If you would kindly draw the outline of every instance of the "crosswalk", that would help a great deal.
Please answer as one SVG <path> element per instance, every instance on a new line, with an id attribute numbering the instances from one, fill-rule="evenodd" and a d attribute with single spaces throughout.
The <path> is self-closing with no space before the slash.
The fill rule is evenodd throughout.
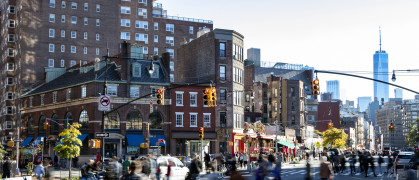
<path id="1" fill-rule="evenodd" d="M 283 176 L 298 175 L 304 175 L 306 174 L 306 170 L 304 169 L 305 170 L 284 169 L 281 171 L 281 175 Z M 359 172 L 351 174 L 350 172 L 346 171 L 347 172 L 335 174 L 335 176 L 365 176 L 365 173 L 359 173 Z M 383 176 L 387 176 L 389 177 L 392 175 L 390 174 L 377 173 L 376 175 L 379 177 Z M 313 170 L 312 175 L 315 176 L 319 174 L 319 170 L 317 169 L 318 170 Z M 368 176 L 374 176 L 374 173 L 369 171 Z"/>

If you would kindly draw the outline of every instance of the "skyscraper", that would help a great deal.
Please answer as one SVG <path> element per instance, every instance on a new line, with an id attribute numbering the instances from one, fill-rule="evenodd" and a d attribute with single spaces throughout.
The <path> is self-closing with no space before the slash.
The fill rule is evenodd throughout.
<path id="1" fill-rule="evenodd" d="M 260 67 L 261 62 L 260 58 L 261 54 L 260 53 L 260 49 L 258 48 L 249 48 L 247 51 L 247 58 L 248 60 L 252 60 L 253 61 L 255 66 L 258 67 Z"/>
<path id="2" fill-rule="evenodd" d="M 385 51 L 381 49 L 381 29 L 380 31 L 380 50 L 375 52 L 373 56 L 373 65 L 374 79 L 379 80 L 386 82 L 389 82 L 388 67 L 388 55 Z M 384 99 L 384 103 L 388 101 L 389 93 L 389 85 L 374 81 L 374 97 L 377 97 L 379 102 L 382 99 Z"/>
<path id="3" fill-rule="evenodd" d="M 339 80 L 333 80 L 331 81 L 327 81 L 327 91 L 328 93 L 332 93 L 332 99 L 336 100 L 339 99 L 340 99 L 340 93 Z"/>
<path id="4" fill-rule="evenodd" d="M 368 97 L 358 97 L 357 102 L 358 106 L 357 106 L 360 112 L 365 112 L 368 108 L 369 104 L 372 100 L 370 96 L 366 96 Z"/>
<path id="5" fill-rule="evenodd" d="M 398 88 L 395 88 L 394 90 L 395 98 L 401 98 L 402 100 L 403 96 L 402 89 Z"/>

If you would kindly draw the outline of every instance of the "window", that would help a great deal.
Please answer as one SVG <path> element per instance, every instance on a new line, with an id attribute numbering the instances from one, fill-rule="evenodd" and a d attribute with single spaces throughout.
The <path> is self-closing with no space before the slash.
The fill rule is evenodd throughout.
<path id="1" fill-rule="evenodd" d="M 62 8 L 66 8 L 66 2 L 64 1 L 62 1 Z"/>
<path id="2" fill-rule="evenodd" d="M 14 49 L 8 48 L 7 52 L 8 50 L 8 56 L 13 57 L 14 55 Z"/>
<path id="3" fill-rule="evenodd" d="M 116 112 L 112 112 L 105 116 L 104 120 L 105 122 L 105 129 L 120 129 L 120 118 L 118 113 Z"/>
<path id="4" fill-rule="evenodd" d="M 61 45 L 61 52 L 65 52 L 65 45 Z"/>
<path id="5" fill-rule="evenodd" d="M 166 36 L 166 44 L 171 44 L 173 47 L 174 43 L 174 37 L 170 36 Z"/>
<path id="6" fill-rule="evenodd" d="M 15 42 L 15 34 L 8 34 L 8 42 Z"/>
<path id="7" fill-rule="evenodd" d="M 13 92 L 7 92 L 6 95 L 6 100 L 13 100 Z"/>
<path id="8" fill-rule="evenodd" d="M 54 59 L 49 59 L 48 62 L 48 67 L 54 67 Z"/>
<path id="9" fill-rule="evenodd" d="M 55 8 L 55 0 L 50 0 L 49 7 L 54 8 Z"/>
<path id="10" fill-rule="evenodd" d="M 100 53 L 100 52 L 99 48 L 96 48 L 96 55 L 99 55 Z"/>
<path id="11" fill-rule="evenodd" d="M 221 104 L 225 104 L 226 102 L 226 89 L 220 89 L 220 102 Z"/>
<path id="12" fill-rule="evenodd" d="M 96 12 L 100 12 L 100 5 L 98 4 L 96 4 Z"/>
<path id="13" fill-rule="evenodd" d="M 219 115 L 220 123 L 221 127 L 226 127 L 226 120 L 227 116 L 226 118 L 226 112 L 220 112 Z"/>
<path id="14" fill-rule="evenodd" d="M 71 60 L 70 63 L 70 67 L 74 66 L 75 64 L 76 66 L 76 61 L 75 60 Z"/>
<path id="15" fill-rule="evenodd" d="M 130 14 L 131 12 L 131 11 L 130 7 L 122 6 L 121 7 L 121 14 Z"/>
<path id="16" fill-rule="evenodd" d="M 172 24 L 166 24 L 166 31 L 174 32 L 174 25 Z"/>
<path id="17" fill-rule="evenodd" d="M 291 116 L 291 124 L 295 124 L 295 116 L 293 116 L 295 115 Z"/>
<path id="18" fill-rule="evenodd" d="M 190 106 L 193 107 L 197 107 L 197 92 L 190 92 Z"/>
<path id="19" fill-rule="evenodd" d="M 80 115 L 79 120 L 80 125 L 81 123 L 81 129 L 88 129 L 89 121 L 88 123 L 89 119 L 88 114 L 86 110 L 83 110 Z"/>
<path id="20" fill-rule="evenodd" d="M 87 39 L 87 34 L 88 36 L 87 31 L 86 33 L 85 31 L 83 36 L 86 41 Z"/>
<path id="21" fill-rule="evenodd" d="M 220 57 L 226 57 L 226 43 L 225 42 L 221 42 L 220 45 Z"/>
<path id="22" fill-rule="evenodd" d="M 96 26 L 100 26 L 100 19 L 96 19 Z"/>
<path id="23" fill-rule="evenodd" d="M 135 27 L 138 28 L 148 29 L 148 22 L 146 21 L 136 21 Z"/>
<path id="24" fill-rule="evenodd" d="M 71 38 L 74 38 L 72 39 L 76 38 L 76 34 L 77 35 L 76 31 L 71 31 Z"/>
<path id="25" fill-rule="evenodd" d="M 72 9 L 77 9 L 77 3 L 73 2 L 71 4 Z"/>
<path id="26" fill-rule="evenodd" d="M 197 113 L 190 113 L 190 127 L 197 127 Z"/>
<path id="27" fill-rule="evenodd" d="M 117 85 L 107 85 L 107 94 L 111 96 L 117 96 Z"/>
<path id="28" fill-rule="evenodd" d="M 88 3 L 84 3 L 84 11 L 88 11 Z"/>
<path id="29" fill-rule="evenodd" d="M 76 53 L 76 46 L 71 46 L 71 53 Z"/>
<path id="30" fill-rule="evenodd" d="M 7 77 L 7 85 L 13 85 L 13 79 L 14 81 L 13 77 Z"/>
<path id="31" fill-rule="evenodd" d="M 170 82 L 174 82 L 174 74 L 170 74 L 169 77 L 170 75 Z"/>
<path id="32" fill-rule="evenodd" d="M 84 25 L 88 25 L 88 18 L 86 16 L 84 19 Z"/>
<path id="33" fill-rule="evenodd" d="M 14 64 L 12 63 L 7 63 L 7 71 L 14 71 Z"/>
<path id="34" fill-rule="evenodd" d="M 65 30 L 61 30 L 61 37 L 63 37 L 64 39 L 65 35 Z"/>
<path id="35" fill-rule="evenodd" d="M 151 78 L 159 78 L 159 65 L 154 64 L 154 72 L 151 74 Z"/>
<path id="36" fill-rule="evenodd" d="M 221 65 L 220 68 L 220 80 L 226 80 L 226 66 L 225 65 Z"/>
<path id="37" fill-rule="evenodd" d="M 158 30 L 158 23 L 156 22 L 154 22 L 154 30 Z"/>
<path id="38" fill-rule="evenodd" d="M 11 28 L 15 28 L 16 27 L 15 20 L 8 20 L 8 27 Z"/>
<path id="39" fill-rule="evenodd" d="M 203 126 L 206 127 L 211 127 L 211 122 L 210 124 L 211 117 L 211 113 L 203 113 Z"/>
<path id="40" fill-rule="evenodd" d="M 147 9 L 142 8 L 138 8 L 138 16 L 145 18 L 147 18 Z"/>
<path id="41" fill-rule="evenodd" d="M 193 32 L 194 28 L 193 26 L 189 26 L 189 33 L 192 34 L 193 34 L 194 30 Z"/>
<path id="42" fill-rule="evenodd" d="M 83 49 L 83 53 L 86 54 L 87 54 L 87 47 L 84 47 Z"/>
<path id="43" fill-rule="evenodd" d="M 147 45 L 148 41 L 148 35 L 146 34 L 142 34 L 136 33 L 135 36 L 135 40 L 138 41 L 144 41 Z M 147 54 L 145 52 L 142 53 Z"/>
<path id="44" fill-rule="evenodd" d="M 8 9 L 8 12 L 11 14 L 15 14 L 15 6 L 11 6 L 11 4 Z"/>
<path id="45" fill-rule="evenodd" d="M 138 3 L 143 3 L 145 6 L 147 4 L 147 0 L 138 0 Z"/>
<path id="46" fill-rule="evenodd" d="M 175 56 L 174 55 L 174 49 L 166 49 L 166 52 L 169 52 L 171 57 Z"/>
<path id="47" fill-rule="evenodd" d="M 140 87 L 138 86 L 130 86 L 130 97 L 140 97 L 140 93 L 139 95 L 140 91 Z"/>
<path id="48" fill-rule="evenodd" d="M 295 88 L 293 87 L 291 87 L 291 96 L 294 97 L 295 95 Z"/>
<path id="49" fill-rule="evenodd" d="M 72 16 L 71 19 L 71 23 L 73 24 L 77 24 L 77 17 L 76 16 Z"/>
<path id="50" fill-rule="evenodd" d="M 170 61 L 170 71 L 174 71 L 174 62 L 172 61 Z"/>
<path id="51" fill-rule="evenodd" d="M 154 47 L 154 55 L 158 55 L 158 48 L 156 47 Z"/>
<path id="52" fill-rule="evenodd" d="M 12 129 L 12 123 L 13 125 L 12 121 L 5 121 L 5 129 Z M 9 113 L 9 108 L 11 109 L 12 107 L 7 107 L 8 111 L 7 114 L 11 114 L 13 113 Z"/>
<path id="53" fill-rule="evenodd" d="M 66 93 L 66 100 L 70 100 L 71 98 L 71 89 L 68 89 Z"/>
<path id="54" fill-rule="evenodd" d="M 124 27 L 130 27 L 130 19 L 121 19 L 121 26 Z"/>
<path id="55" fill-rule="evenodd" d="M 96 41 L 99 41 L 100 39 L 100 34 L 96 34 Z"/>
<path id="56" fill-rule="evenodd" d="M 55 14 L 50 14 L 49 17 L 49 22 L 55 22 Z"/>
<path id="57" fill-rule="evenodd" d="M 126 118 L 126 129 L 129 130 L 142 130 L 142 118 L 140 112 L 138 110 L 132 109 L 128 114 Z"/>
<path id="58" fill-rule="evenodd" d="M 49 37 L 54 38 L 55 32 L 55 30 L 53 29 L 49 29 Z"/>
<path id="59" fill-rule="evenodd" d="M 176 127 L 183 127 L 183 117 L 184 113 L 182 112 L 175 112 L 176 116 Z"/>
<path id="60" fill-rule="evenodd" d="M 176 106 L 183 106 L 183 92 L 179 91 L 176 91 Z"/>
<path id="61" fill-rule="evenodd" d="M 86 86 L 82 86 L 82 90 L 81 95 L 82 98 L 86 97 Z"/>
<path id="62" fill-rule="evenodd" d="M 30 117 L 28 121 L 28 128 L 27 126 L 28 130 L 28 134 L 29 134 L 33 135 L 34 133 L 34 121 L 32 117 Z"/>
<path id="63" fill-rule="evenodd" d="M 134 65 L 133 63 L 132 69 L 132 73 L 133 77 L 141 77 L 141 64 L 139 64 L 135 63 Z"/>
<path id="64" fill-rule="evenodd" d="M 54 52 L 54 44 L 49 44 L 49 52 Z"/>
<path id="65" fill-rule="evenodd" d="M 121 32 L 121 37 L 119 37 L 123 40 L 130 40 L 130 32 Z"/>
<path id="66" fill-rule="evenodd" d="M 53 95 L 53 103 L 56 103 L 57 101 L 57 92 L 54 92 Z"/>
<path id="67" fill-rule="evenodd" d="M 154 35 L 154 42 L 156 42 L 157 44 L 158 40 L 158 35 Z"/>

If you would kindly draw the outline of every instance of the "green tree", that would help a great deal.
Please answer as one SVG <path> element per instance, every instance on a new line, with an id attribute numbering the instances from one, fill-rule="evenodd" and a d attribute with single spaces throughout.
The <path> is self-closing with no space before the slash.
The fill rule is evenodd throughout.
<path id="1" fill-rule="evenodd" d="M 321 132 L 317 130 L 313 130 L 315 131 L 313 132 L 321 137 L 323 137 L 323 136 L 322 132 Z"/>
<path id="2" fill-rule="evenodd" d="M 328 146 L 330 143 L 331 147 L 332 148 L 343 148 L 345 147 L 345 143 L 347 138 L 347 134 L 345 133 L 343 129 L 331 128 L 322 133 L 323 135 L 323 147 L 330 147 Z"/>
<path id="3" fill-rule="evenodd" d="M 411 123 L 410 122 L 409 128 L 410 126 L 410 131 L 407 136 L 407 142 L 406 142 L 408 146 L 414 147 L 416 146 L 417 148 L 417 144 L 419 141 L 419 118 L 416 119 L 416 120 Z"/>
<path id="4" fill-rule="evenodd" d="M 0 159 L 4 159 L 4 155 L 7 153 L 4 149 L 4 145 L 3 147 L 0 143 Z"/>
<path id="5" fill-rule="evenodd" d="M 62 158 L 69 159 L 69 179 L 71 179 L 71 166 L 72 158 L 78 157 L 80 154 L 80 147 L 82 144 L 82 140 L 78 139 L 78 135 L 82 135 L 79 129 L 81 126 L 81 124 L 75 123 L 71 125 L 69 129 L 65 129 L 58 135 L 62 137 L 60 141 L 61 143 L 55 147 L 54 148 L 53 150 L 60 154 Z"/>

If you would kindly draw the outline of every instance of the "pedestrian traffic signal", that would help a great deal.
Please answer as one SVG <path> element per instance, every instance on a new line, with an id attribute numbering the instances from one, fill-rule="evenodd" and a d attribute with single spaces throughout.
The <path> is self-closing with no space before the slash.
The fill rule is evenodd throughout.
<path id="1" fill-rule="evenodd" d="M 47 120 L 45 123 L 44 121 L 43 128 L 44 130 L 48 129 L 49 123 Z"/>
<path id="2" fill-rule="evenodd" d="M 204 101 L 204 105 L 209 106 L 210 106 L 210 95 L 209 90 L 210 92 L 209 88 L 206 88 L 203 92 L 204 96 L 203 97 Z"/>
<path id="3" fill-rule="evenodd" d="M 156 90 L 157 96 L 156 95 L 157 99 L 157 105 L 164 105 L 164 88 L 160 88 Z"/>
<path id="4" fill-rule="evenodd" d="M 331 129 L 329 128 L 333 128 L 333 123 L 331 122 L 328 123 L 328 128 Z"/>
<path id="5" fill-rule="evenodd" d="M 199 130 L 199 139 L 202 140 L 204 139 L 204 127 L 200 127 Z"/>
<path id="6" fill-rule="evenodd" d="M 393 124 L 391 123 L 390 127 L 389 125 L 389 130 L 392 131 L 394 131 L 395 128 Z"/>
<path id="7" fill-rule="evenodd" d="M 140 148 L 148 148 L 148 143 L 141 143 L 140 146 Z"/>
<path id="8" fill-rule="evenodd" d="M 319 81 L 317 77 L 316 78 L 312 83 L 312 94 L 315 95 L 320 95 L 320 90 Z"/>

